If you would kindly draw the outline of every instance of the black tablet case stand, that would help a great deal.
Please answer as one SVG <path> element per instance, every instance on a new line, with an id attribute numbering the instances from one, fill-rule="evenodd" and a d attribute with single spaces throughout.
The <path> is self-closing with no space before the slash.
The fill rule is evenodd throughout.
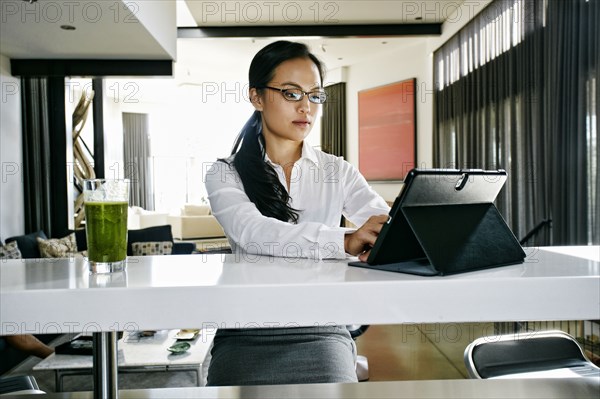
<path id="1" fill-rule="evenodd" d="M 388 230 L 385 242 L 376 244 L 372 251 L 377 251 L 375 258 L 371 263 L 351 262 L 350 265 L 382 270 L 422 275 L 446 275 L 524 262 L 525 254 L 521 246 L 493 203 L 481 200 L 485 198 L 494 200 L 504 181 L 494 182 L 500 186 L 493 188 L 489 181 L 487 185 L 482 181 L 477 184 L 472 180 L 473 189 L 472 193 L 457 194 L 452 192 L 455 186 L 441 184 L 430 178 L 422 187 L 407 198 L 398 197 L 392 209 L 394 228 L 383 226 Z"/>

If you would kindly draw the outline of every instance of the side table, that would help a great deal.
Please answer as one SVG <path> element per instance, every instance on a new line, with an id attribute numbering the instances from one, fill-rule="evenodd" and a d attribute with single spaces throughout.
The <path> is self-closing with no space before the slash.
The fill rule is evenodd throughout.
<path id="1" fill-rule="evenodd" d="M 186 341 L 191 345 L 190 349 L 182 354 L 173 354 L 166 349 L 177 341 L 175 336 L 179 330 L 159 330 L 152 336 L 144 336 L 139 332 L 125 332 L 123 336 L 118 342 L 117 347 L 118 369 L 119 373 L 131 373 L 163 371 L 192 371 L 196 373 L 197 386 L 202 386 L 204 379 L 202 368 L 212 345 L 214 334 L 206 334 L 202 329 L 195 339 Z M 52 354 L 32 368 L 36 370 L 55 370 L 55 387 L 57 392 L 63 392 L 63 379 L 67 376 L 92 374 L 93 359 L 91 355 L 80 355 Z"/>

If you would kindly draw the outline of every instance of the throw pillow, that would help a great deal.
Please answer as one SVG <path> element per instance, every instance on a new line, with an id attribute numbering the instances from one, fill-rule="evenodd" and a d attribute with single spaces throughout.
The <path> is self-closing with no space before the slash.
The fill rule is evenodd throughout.
<path id="1" fill-rule="evenodd" d="M 206 216 L 211 214 L 211 211 L 210 206 L 206 205 L 201 205 L 185 204 L 183 210 L 183 214 L 187 216 Z"/>
<path id="2" fill-rule="evenodd" d="M 13 242 L 10 242 L 5 245 L 0 246 L 0 259 L 21 259 L 22 257 L 21 252 L 20 252 L 16 241 L 11 241 Z"/>
<path id="3" fill-rule="evenodd" d="M 132 243 L 132 250 L 134 256 L 163 255 L 170 255 L 172 252 L 173 243 L 169 241 L 164 241 L 160 242 L 140 242 Z"/>
<path id="4" fill-rule="evenodd" d="M 56 239 L 43 239 L 39 237 L 37 239 L 40 253 L 43 258 L 55 258 L 68 257 L 77 253 L 77 249 L 76 238 L 75 233 L 72 233 L 67 236 L 62 238 Z"/>

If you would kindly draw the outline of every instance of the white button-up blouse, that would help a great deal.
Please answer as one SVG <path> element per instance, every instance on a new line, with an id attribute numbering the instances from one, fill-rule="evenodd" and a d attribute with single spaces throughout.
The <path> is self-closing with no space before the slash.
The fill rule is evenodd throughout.
<path id="1" fill-rule="evenodd" d="M 382 197 L 373 190 L 356 168 L 341 158 L 314 149 L 304 141 L 301 158 L 294 164 L 289 187 L 290 207 L 300 211 L 297 224 L 281 221 L 274 218 L 263 216 L 245 193 L 242 182 L 232 163 L 234 156 L 228 157 L 229 165 L 223 162 L 215 162 L 204 176 L 212 212 L 225 231 L 234 252 L 241 250 L 248 253 L 274 256 L 312 258 L 317 259 L 346 257 L 344 246 L 344 235 L 351 230 L 339 226 L 342 215 L 359 227 L 371 216 L 389 213 L 389 207 Z M 283 186 L 287 188 L 283 167 L 273 163 L 266 156 L 266 160 L 274 168 Z"/>

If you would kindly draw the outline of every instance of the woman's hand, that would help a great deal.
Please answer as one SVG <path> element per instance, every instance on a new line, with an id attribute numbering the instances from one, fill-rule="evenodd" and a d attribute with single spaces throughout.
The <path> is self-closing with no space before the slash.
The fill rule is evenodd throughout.
<path id="1" fill-rule="evenodd" d="M 359 255 L 359 260 L 365 262 L 369 255 L 370 251 L 376 240 L 383 226 L 388 220 L 388 215 L 377 215 L 369 218 L 366 223 L 353 233 L 345 235 L 344 242 L 345 251 L 352 255 Z"/>

